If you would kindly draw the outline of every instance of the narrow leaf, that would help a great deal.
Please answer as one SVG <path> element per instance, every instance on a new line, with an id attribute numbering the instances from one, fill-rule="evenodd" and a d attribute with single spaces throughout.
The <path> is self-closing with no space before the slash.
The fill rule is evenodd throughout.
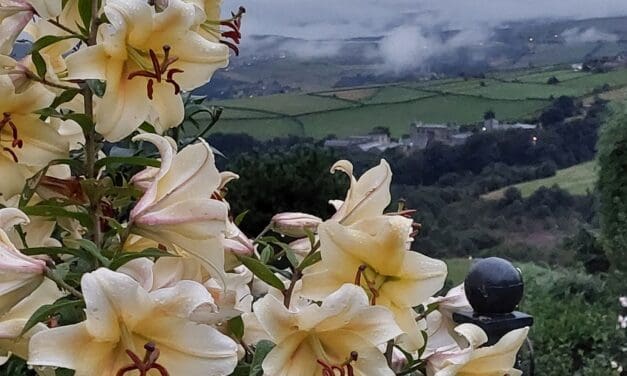
<path id="1" fill-rule="evenodd" d="M 301 263 L 298 267 L 298 269 L 302 271 L 302 270 L 321 261 L 321 253 L 322 252 L 318 251 L 312 254 L 308 255 Z"/>
<path id="2" fill-rule="evenodd" d="M 238 339 L 242 339 L 242 338 L 244 334 L 244 324 L 243 320 L 241 316 L 238 316 L 228 320 L 228 327 L 230 332 Z"/>
<path id="3" fill-rule="evenodd" d="M 238 259 L 255 275 L 263 281 L 271 286 L 283 291 L 285 287 L 282 281 L 265 265 L 258 260 L 250 257 L 244 256 L 238 256 Z"/>
<path id="4" fill-rule="evenodd" d="M 34 205 L 36 206 L 25 207 L 21 209 L 24 213 L 30 216 L 35 216 L 48 217 L 54 219 L 58 217 L 63 217 L 72 218 L 78 220 L 82 225 L 87 227 L 91 226 L 91 219 L 88 214 L 82 212 L 78 212 L 70 211 L 61 207 L 48 205 Z"/>
<path id="5" fill-rule="evenodd" d="M 47 67 L 45 61 L 41 55 L 38 51 L 33 51 L 31 55 L 33 64 L 34 64 L 38 75 L 40 78 L 44 78 L 46 74 L 47 70 Z"/>
<path id="6" fill-rule="evenodd" d="M 249 376 L 259 376 L 263 375 L 262 363 L 270 351 L 274 348 L 275 344 L 270 341 L 266 340 L 262 340 L 257 343 L 255 352 L 251 366 Z"/>
<path id="7" fill-rule="evenodd" d="M 98 160 L 95 164 L 96 169 L 99 169 L 105 166 L 120 165 L 120 164 L 141 166 L 160 167 L 160 161 L 152 158 L 142 157 L 136 156 L 138 157 L 108 157 Z"/>
<path id="8" fill-rule="evenodd" d="M 149 248 L 139 252 L 132 252 L 124 253 L 120 254 L 113 259 L 109 267 L 110 269 L 115 270 L 132 260 L 145 257 L 152 257 L 156 258 L 163 257 L 179 257 L 179 256 L 165 251 L 157 248 Z"/>
<path id="9" fill-rule="evenodd" d="M 84 28 L 86 29 L 90 29 L 91 24 L 92 10 L 92 2 L 95 1 L 99 1 L 97 0 L 79 0 L 78 2 L 78 6 L 79 14 L 83 23 Z"/>
<path id="10" fill-rule="evenodd" d="M 73 300 L 69 301 L 65 300 L 61 300 L 52 304 L 44 305 L 38 308 L 29 319 L 26 323 L 22 331 L 22 335 L 29 331 L 31 329 L 38 323 L 46 320 L 60 311 L 67 308 L 74 308 L 84 307 L 85 303 L 81 300 Z"/>
<path id="11" fill-rule="evenodd" d="M 32 44 L 32 52 L 39 51 L 44 48 L 60 41 L 67 39 L 75 38 L 75 36 L 71 35 L 58 36 L 50 35 L 46 35 L 36 41 Z"/>

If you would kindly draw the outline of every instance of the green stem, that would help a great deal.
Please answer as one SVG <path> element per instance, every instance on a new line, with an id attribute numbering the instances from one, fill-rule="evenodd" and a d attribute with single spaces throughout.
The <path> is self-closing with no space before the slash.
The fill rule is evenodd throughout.
<path id="1" fill-rule="evenodd" d="M 60 288 L 65 290 L 69 292 L 78 298 L 83 299 L 83 297 L 82 293 L 77 290 L 73 287 L 66 283 L 65 281 L 54 274 L 53 270 L 46 268 L 45 271 L 45 276 L 56 283 Z"/>
<path id="2" fill-rule="evenodd" d="M 85 115 L 91 120 L 92 126 L 88 129 L 84 129 L 85 143 L 85 174 L 87 179 L 96 179 L 96 173 L 95 165 L 98 148 L 98 143 L 94 120 L 94 94 L 86 83 L 81 90 L 84 98 L 84 107 Z M 102 234 L 100 226 L 100 196 L 90 197 L 90 213 L 92 217 L 93 225 L 93 240 L 99 248 L 102 244 Z M 96 44 L 99 25 L 98 18 L 98 13 L 100 6 L 100 0 L 92 0 L 92 11 L 89 37 L 86 42 L 87 46 L 92 46 Z"/>

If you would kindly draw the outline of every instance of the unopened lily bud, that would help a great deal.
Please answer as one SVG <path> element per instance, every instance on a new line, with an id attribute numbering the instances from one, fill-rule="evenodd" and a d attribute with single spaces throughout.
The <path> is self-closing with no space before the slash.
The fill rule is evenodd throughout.
<path id="1" fill-rule="evenodd" d="M 0 315 L 5 313 L 21 300 L 32 293 L 43 281 L 46 266 L 45 261 L 30 257 L 23 254 L 12 244 L 4 230 L 0 230 L 0 283 L 3 287 L 0 296 Z M 9 208 L 1 210 L 2 212 L 11 211 L 21 214 L 18 210 Z"/>
<path id="2" fill-rule="evenodd" d="M 317 230 L 318 225 L 322 223 L 322 219 L 318 217 L 309 214 L 294 212 L 277 213 L 272 219 L 272 229 L 284 235 L 295 237 L 302 237 L 307 235 L 307 231 L 314 232 Z"/>
<path id="3" fill-rule="evenodd" d="M 407 358 L 403 353 L 402 351 L 395 347 L 394 348 L 392 354 L 391 369 L 397 373 L 404 369 L 408 362 Z"/>

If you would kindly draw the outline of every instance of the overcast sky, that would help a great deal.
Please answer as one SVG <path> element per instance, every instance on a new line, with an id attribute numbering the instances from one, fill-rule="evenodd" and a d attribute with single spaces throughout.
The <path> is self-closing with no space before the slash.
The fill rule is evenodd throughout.
<path id="1" fill-rule="evenodd" d="M 224 0 L 224 9 L 235 9 L 240 5 L 245 6 L 248 11 L 243 30 L 247 35 L 270 34 L 310 39 L 339 39 L 366 36 L 382 36 L 401 26 L 419 26 L 425 28 L 438 25 L 459 29 L 488 27 L 509 21 L 539 18 L 584 18 L 627 15 L 627 0 Z"/>

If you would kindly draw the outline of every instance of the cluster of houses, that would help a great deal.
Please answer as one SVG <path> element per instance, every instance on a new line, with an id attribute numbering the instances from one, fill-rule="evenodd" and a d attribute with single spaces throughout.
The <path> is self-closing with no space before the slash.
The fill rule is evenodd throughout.
<path id="1" fill-rule="evenodd" d="M 382 152 L 389 149 L 401 149 L 402 151 L 409 152 L 416 150 L 423 150 L 433 143 L 439 143 L 450 146 L 457 146 L 465 144 L 474 133 L 460 130 L 459 126 L 455 126 L 444 124 L 429 124 L 421 122 L 414 122 L 410 124 L 409 137 L 402 137 L 398 139 L 392 139 L 389 135 L 381 133 L 359 136 L 352 136 L 344 138 L 327 139 L 323 145 L 330 148 L 343 149 L 352 149 L 364 151 L 378 152 Z M 534 124 L 513 123 L 515 124 L 501 123 L 493 118 L 484 121 L 481 131 L 487 132 L 500 131 L 512 129 L 517 129 L 534 130 L 538 126 Z"/>

